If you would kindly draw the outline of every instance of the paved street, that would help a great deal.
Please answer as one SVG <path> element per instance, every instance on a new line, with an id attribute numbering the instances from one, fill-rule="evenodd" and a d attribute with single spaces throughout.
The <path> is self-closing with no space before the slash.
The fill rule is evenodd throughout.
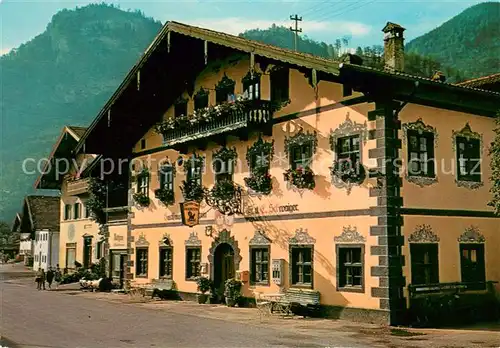
<path id="1" fill-rule="evenodd" d="M 427 347 L 500 347 L 500 333 L 465 333 L 451 331 L 445 333 L 441 331 L 403 335 L 408 337 L 395 337 L 388 328 L 330 320 L 296 319 L 287 320 L 277 319 L 261 322 L 255 309 L 228 308 L 221 306 L 200 305 L 187 302 L 161 301 L 149 303 L 135 303 L 126 295 L 100 293 L 86 293 L 78 291 L 37 291 L 31 278 L 17 279 L 9 281 L 4 278 L 12 278 L 14 273 L 5 273 L 11 265 L 0 265 L 1 313 L 1 332 L 3 339 L 0 344 L 9 347 L 163 347 Z"/>

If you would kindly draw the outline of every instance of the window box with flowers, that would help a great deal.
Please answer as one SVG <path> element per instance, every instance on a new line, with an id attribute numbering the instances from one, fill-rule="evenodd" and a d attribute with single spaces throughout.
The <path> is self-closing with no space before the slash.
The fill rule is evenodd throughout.
<path id="1" fill-rule="evenodd" d="M 205 190 L 202 185 L 201 176 L 203 170 L 204 164 L 204 157 L 193 154 L 190 158 L 184 161 L 183 167 L 186 174 L 186 180 L 183 181 L 180 187 L 184 197 L 184 201 L 194 201 L 201 202 L 205 195 Z"/>
<path id="2" fill-rule="evenodd" d="M 235 148 L 230 149 L 226 147 L 222 147 L 221 149 L 213 153 L 213 168 L 215 175 L 215 183 L 213 187 L 210 191 L 210 199 L 217 202 L 230 202 L 234 197 L 236 188 L 233 179 L 234 166 L 237 156 L 237 152 Z"/>
<path id="3" fill-rule="evenodd" d="M 315 187 L 315 176 L 310 166 L 314 154 L 317 148 L 317 136 L 316 132 L 312 133 L 304 133 L 302 129 L 295 135 L 285 139 L 285 150 L 290 162 L 290 167 L 284 174 L 284 180 L 287 181 L 298 189 L 306 189 L 313 190 Z"/>
<path id="4" fill-rule="evenodd" d="M 260 135 L 259 138 L 252 146 L 248 148 L 246 158 L 250 171 L 250 176 L 244 179 L 247 186 L 254 192 L 266 195 L 270 194 L 272 191 L 272 176 L 269 174 L 270 164 L 272 160 L 274 152 L 274 140 L 270 142 L 265 142 Z"/>
<path id="5" fill-rule="evenodd" d="M 150 174 L 148 168 L 143 168 L 136 176 L 137 187 L 137 191 L 133 195 L 134 200 L 139 206 L 144 207 L 148 207 L 150 204 L 149 192 L 149 188 Z"/>

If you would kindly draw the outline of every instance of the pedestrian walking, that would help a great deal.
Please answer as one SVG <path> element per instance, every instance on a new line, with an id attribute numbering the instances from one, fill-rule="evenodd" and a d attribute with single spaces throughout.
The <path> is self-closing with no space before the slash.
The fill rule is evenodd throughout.
<path id="1" fill-rule="evenodd" d="M 51 286 L 54 279 L 54 272 L 51 266 L 50 266 L 47 272 L 46 277 L 47 283 L 48 285 L 48 289 L 51 290 Z"/>
<path id="2" fill-rule="evenodd" d="M 36 273 L 35 277 L 35 281 L 37 285 L 37 290 L 41 290 L 42 271 L 42 270 L 40 267 Z"/>
<path id="3" fill-rule="evenodd" d="M 54 273 L 54 277 L 56 289 L 58 289 L 59 286 L 62 280 L 62 276 L 61 271 L 58 263 L 56 266 L 56 269 Z"/>
<path id="4" fill-rule="evenodd" d="M 46 290 L 45 285 L 46 278 L 46 274 L 44 270 L 45 269 L 41 269 L 41 281 L 40 279 L 41 287 L 44 289 L 42 290 Z"/>

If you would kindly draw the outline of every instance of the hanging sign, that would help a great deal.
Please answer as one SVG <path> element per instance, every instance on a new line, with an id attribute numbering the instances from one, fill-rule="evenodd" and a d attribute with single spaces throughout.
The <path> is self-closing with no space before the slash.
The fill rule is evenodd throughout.
<path id="1" fill-rule="evenodd" d="M 195 201 L 188 201 L 186 202 L 180 203 L 180 207 L 183 226 L 184 225 L 191 227 L 195 226 L 199 224 L 200 210 L 200 203 Z"/>

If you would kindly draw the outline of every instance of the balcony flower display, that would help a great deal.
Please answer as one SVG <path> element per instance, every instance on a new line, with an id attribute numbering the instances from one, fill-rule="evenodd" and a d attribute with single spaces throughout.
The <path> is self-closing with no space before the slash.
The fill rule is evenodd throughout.
<path id="1" fill-rule="evenodd" d="M 163 187 L 164 188 L 159 188 L 154 191 L 156 199 L 157 198 L 158 199 L 166 206 L 173 205 L 175 201 L 174 195 L 174 191 Z"/>
<path id="2" fill-rule="evenodd" d="M 181 185 L 180 187 L 184 197 L 185 201 L 192 201 L 201 202 L 203 199 L 205 195 L 205 191 L 203 187 L 195 180 L 184 180 Z"/>
<path id="3" fill-rule="evenodd" d="M 210 192 L 211 196 L 212 199 L 216 201 L 222 201 L 226 202 L 229 201 L 234 198 L 235 194 L 235 186 L 232 180 L 230 180 L 224 179 L 217 182 L 215 184 L 211 190 Z"/>
<path id="4" fill-rule="evenodd" d="M 274 154 L 274 140 L 270 142 L 265 142 L 260 135 L 259 138 L 247 151 L 246 159 L 251 172 L 249 177 L 243 179 L 248 187 L 255 192 L 266 195 L 270 194 L 272 190 L 272 178 L 269 172 L 270 165 Z"/>
<path id="5" fill-rule="evenodd" d="M 366 174 L 364 167 L 360 164 L 356 162 L 353 162 L 349 160 L 342 160 L 338 161 L 335 161 L 330 169 L 332 176 L 337 178 L 346 183 L 359 183 L 364 181 Z"/>
<path id="6" fill-rule="evenodd" d="M 214 106 L 209 106 L 194 111 L 193 115 L 187 116 L 183 115 L 178 117 L 171 117 L 156 125 L 155 130 L 158 134 L 163 134 L 168 131 L 173 129 L 190 127 L 199 124 L 208 123 L 216 118 L 221 117 L 232 112 L 244 111 L 247 99 L 243 96 L 239 96 L 234 102 L 227 102 Z"/>
<path id="7" fill-rule="evenodd" d="M 299 189 L 306 189 L 313 190 L 315 187 L 314 172 L 308 167 L 299 167 L 295 169 L 288 169 L 284 174 L 284 179 Z"/>

